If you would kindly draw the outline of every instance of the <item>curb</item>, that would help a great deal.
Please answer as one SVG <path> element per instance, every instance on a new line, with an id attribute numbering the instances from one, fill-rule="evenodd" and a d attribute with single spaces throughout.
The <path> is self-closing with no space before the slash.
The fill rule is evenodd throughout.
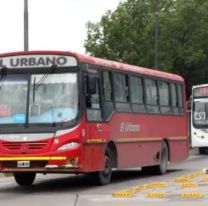
<path id="1" fill-rule="evenodd" d="M 0 179 L 3 178 L 12 177 L 14 175 L 11 173 L 0 173 Z"/>

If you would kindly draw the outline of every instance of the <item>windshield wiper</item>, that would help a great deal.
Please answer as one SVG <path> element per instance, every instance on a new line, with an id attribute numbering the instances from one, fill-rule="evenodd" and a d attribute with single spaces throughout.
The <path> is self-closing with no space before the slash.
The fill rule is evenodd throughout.
<path id="1" fill-rule="evenodd" d="M 37 83 L 36 85 L 35 80 L 34 78 L 34 81 L 33 86 L 34 90 L 37 90 L 42 84 L 49 74 L 51 74 L 57 69 L 57 65 L 53 65 L 50 67 L 50 71 L 42 76 L 41 78 Z"/>
<path id="2" fill-rule="evenodd" d="M 35 102 L 35 92 L 42 84 L 49 74 L 51 74 L 57 69 L 57 65 L 53 65 L 50 67 L 50 71 L 42 76 L 40 80 L 36 83 L 36 77 L 34 78 L 33 85 L 33 96 L 32 94 L 33 98 L 33 105 Z"/>
<path id="3" fill-rule="evenodd" d="M 0 70 L 0 90 L 2 86 L 5 79 L 7 75 L 7 67 L 6 66 L 2 66 Z"/>

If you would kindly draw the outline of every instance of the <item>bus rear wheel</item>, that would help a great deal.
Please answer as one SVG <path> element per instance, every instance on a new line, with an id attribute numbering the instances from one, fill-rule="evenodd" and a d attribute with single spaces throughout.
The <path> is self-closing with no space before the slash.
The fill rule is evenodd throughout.
<path id="1" fill-rule="evenodd" d="M 111 160 L 112 162 L 111 154 L 109 150 L 106 150 L 105 155 L 105 157 L 104 170 L 93 173 L 94 183 L 97 185 L 105 185 L 110 183 L 112 174 L 112 164 Z"/>
<path id="2" fill-rule="evenodd" d="M 160 164 L 156 166 L 155 165 L 156 174 L 162 175 L 166 173 L 167 172 L 168 164 L 168 148 L 166 143 L 164 142 L 162 145 L 161 153 L 160 158 Z"/>
<path id="3" fill-rule="evenodd" d="M 17 184 L 21 186 L 31 186 L 33 183 L 35 179 L 36 175 L 36 173 L 14 173 L 14 178 Z"/>
<path id="4" fill-rule="evenodd" d="M 200 147 L 199 150 L 199 154 L 201 154 L 208 155 L 208 147 Z"/>
<path id="5" fill-rule="evenodd" d="M 163 142 L 161 147 L 160 158 L 160 164 L 158 165 L 152 166 L 142 167 L 142 172 L 146 174 L 153 174 L 162 175 L 166 173 L 167 172 L 168 162 L 168 148 L 166 143 L 164 142 Z"/>

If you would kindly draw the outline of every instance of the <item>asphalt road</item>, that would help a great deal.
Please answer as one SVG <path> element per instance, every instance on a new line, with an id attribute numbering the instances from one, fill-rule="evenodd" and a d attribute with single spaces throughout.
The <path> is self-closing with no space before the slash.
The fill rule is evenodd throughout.
<path id="1" fill-rule="evenodd" d="M 191 188 L 191 192 L 196 190 L 205 194 L 205 198 L 193 199 L 183 199 L 179 197 L 179 194 L 183 192 L 177 184 L 172 182 L 173 178 L 196 172 L 204 168 L 208 167 L 208 156 L 204 155 L 200 155 L 194 150 L 187 161 L 170 165 L 169 168 L 168 173 L 162 176 L 151 176 L 142 174 L 139 169 L 126 170 L 120 171 L 114 171 L 111 184 L 104 186 L 92 186 L 90 178 L 86 175 L 38 175 L 34 185 L 28 188 L 22 188 L 16 185 L 12 177 L 0 177 L 0 206 L 42 206 L 40 205 L 49 206 L 95 206 L 103 205 L 112 206 L 120 205 L 122 206 L 131 204 L 131 206 L 146 205 L 182 205 L 192 205 L 196 204 L 201 205 L 207 205 L 208 195 L 208 183 L 202 183 L 202 178 L 198 177 L 195 181 L 197 181 L 202 185 L 197 188 Z M 164 181 L 168 183 L 169 187 L 162 190 L 166 190 L 171 194 L 170 197 L 160 199 L 150 198 L 146 198 L 145 195 L 148 191 L 140 193 L 136 193 L 131 197 L 116 198 L 112 197 L 112 193 L 118 192 L 124 190 L 128 190 L 134 187 L 153 182 L 160 182 Z M 154 191 L 161 191 L 161 187 L 160 189 L 154 189 Z"/>

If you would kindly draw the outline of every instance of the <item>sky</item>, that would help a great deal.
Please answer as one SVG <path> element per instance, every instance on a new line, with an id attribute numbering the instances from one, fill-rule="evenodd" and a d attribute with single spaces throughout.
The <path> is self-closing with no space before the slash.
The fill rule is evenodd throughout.
<path id="1" fill-rule="evenodd" d="M 107 10 L 115 10 L 121 0 L 28 0 L 29 8 L 29 50 L 52 50 L 71 51 L 85 54 L 84 43 L 86 39 L 87 35 L 86 23 L 89 21 L 94 22 L 99 22 L 102 15 L 104 15 Z M 24 0 L 0 0 L 0 53 L 19 51 L 24 50 L 24 40 L 23 31 L 24 26 L 23 22 L 24 18 Z"/>

